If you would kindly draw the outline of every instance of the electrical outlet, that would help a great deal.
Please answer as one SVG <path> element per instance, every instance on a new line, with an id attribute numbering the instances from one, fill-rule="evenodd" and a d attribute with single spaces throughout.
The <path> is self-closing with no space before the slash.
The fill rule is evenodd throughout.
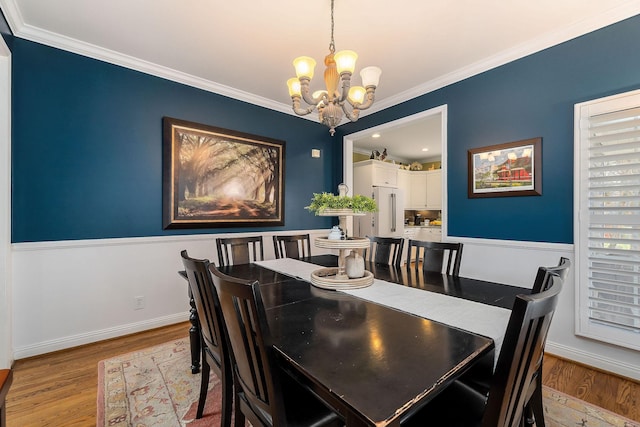
<path id="1" fill-rule="evenodd" d="M 134 299 L 134 310 L 138 310 L 146 308 L 145 307 L 145 300 L 144 296 L 135 296 Z"/>

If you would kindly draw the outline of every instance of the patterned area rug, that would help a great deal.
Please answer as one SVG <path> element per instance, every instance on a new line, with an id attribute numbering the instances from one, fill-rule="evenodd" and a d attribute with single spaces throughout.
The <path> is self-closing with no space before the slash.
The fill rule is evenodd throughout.
<path id="1" fill-rule="evenodd" d="M 546 424 L 551 427 L 608 427 L 612 426 L 617 427 L 640 427 L 640 424 L 609 411 L 565 394 L 545 386 L 543 386 L 543 396 Z"/>
<path id="2" fill-rule="evenodd" d="M 190 355 L 189 342 L 187 338 L 126 354 L 99 362 L 98 373 L 97 426 L 129 427 L 164 426 L 168 427 L 187 426 L 191 427 L 208 426 L 219 426 L 221 417 L 221 392 L 220 381 L 212 371 L 210 379 L 209 388 L 204 414 L 201 419 L 195 420 L 200 386 L 200 374 L 192 375 L 190 368 L 191 360 Z"/>
<path id="3" fill-rule="evenodd" d="M 220 425 L 221 388 L 218 378 L 212 373 L 209 385 L 209 390 L 203 418 L 195 420 L 200 381 L 200 374 L 192 375 L 190 371 L 190 355 L 188 338 L 111 358 L 100 362 L 98 372 L 99 379 L 97 409 L 97 427 L 123 427 L 128 426 L 139 427 L 154 426 L 171 427 L 184 426 L 195 427 Z M 544 387 L 543 393 L 545 405 L 546 422 L 548 427 L 640 427 L 640 424 L 552 389 Z"/>

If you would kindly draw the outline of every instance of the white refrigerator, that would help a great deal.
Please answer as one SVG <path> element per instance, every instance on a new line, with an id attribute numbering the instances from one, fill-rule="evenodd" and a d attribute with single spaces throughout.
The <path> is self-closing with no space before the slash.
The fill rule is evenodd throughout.
<path id="1" fill-rule="evenodd" d="M 373 187 L 371 196 L 376 202 L 378 206 L 378 212 L 374 213 L 369 213 L 363 216 L 354 217 L 356 236 L 361 237 L 369 236 L 386 237 L 404 237 L 404 197 L 402 189 L 387 187 L 378 187 Z"/>

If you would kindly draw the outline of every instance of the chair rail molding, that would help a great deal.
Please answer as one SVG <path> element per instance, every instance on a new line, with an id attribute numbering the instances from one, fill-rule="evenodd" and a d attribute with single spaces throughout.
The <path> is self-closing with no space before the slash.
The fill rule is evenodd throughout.
<path id="1" fill-rule="evenodd" d="M 52 242 L 18 243 L 12 245 L 13 263 L 13 318 L 14 358 L 22 358 L 187 320 L 189 307 L 186 283 L 176 272 L 182 269 L 180 250 L 187 249 L 192 257 L 216 260 L 215 238 L 247 235 L 256 233 L 213 234 Z M 540 265 L 556 265 L 561 255 L 573 260 L 573 245 L 449 237 L 445 240 L 465 243 L 460 275 L 520 286 L 527 292 Z M 579 337 L 574 334 L 574 288 L 570 285 L 575 279 L 572 270 L 561 295 L 548 338 L 546 351 L 640 381 L 640 363 L 637 352 Z M 272 241 L 273 234 L 294 234 L 309 233 L 311 238 L 325 236 L 328 230 L 291 230 L 262 233 L 266 243 Z M 134 310 L 134 297 L 144 295 L 146 300 L 145 309 Z M 272 245 L 265 244 L 265 259 L 276 259 Z M 327 253 L 312 245 L 312 255 Z M 75 265 L 74 275 L 69 274 L 69 265 Z M 34 305 L 40 308 L 34 312 Z"/>
<path id="2" fill-rule="evenodd" d="M 258 234 L 252 233 L 181 235 L 153 237 L 68 241 L 15 243 L 11 246 L 13 257 L 12 283 L 13 287 L 13 357 L 19 359 L 188 320 L 189 308 L 186 282 L 176 273 L 183 269 L 180 253 L 184 248 L 194 257 L 217 261 L 215 238 Z M 272 234 L 292 234 L 309 233 L 311 237 L 326 236 L 328 230 L 289 230 L 262 232 L 265 242 L 272 242 Z M 265 244 L 265 259 L 275 259 L 273 244 Z M 135 306 L 135 299 L 141 296 L 145 299 L 144 309 Z M 312 255 L 328 253 L 320 248 L 312 247 Z"/>

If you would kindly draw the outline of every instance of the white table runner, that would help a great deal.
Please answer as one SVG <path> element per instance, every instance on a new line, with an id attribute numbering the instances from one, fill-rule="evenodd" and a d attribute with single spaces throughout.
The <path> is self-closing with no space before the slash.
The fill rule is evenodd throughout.
<path id="1" fill-rule="evenodd" d="M 340 291 L 354 296 L 389 307 L 485 336 L 492 338 L 495 344 L 495 350 L 496 361 L 499 354 L 510 315 L 510 310 L 450 296 L 391 283 L 376 278 L 371 286 L 365 288 Z M 257 264 L 283 274 L 311 282 L 311 273 L 321 267 L 317 265 L 290 258 L 255 262 Z"/>

